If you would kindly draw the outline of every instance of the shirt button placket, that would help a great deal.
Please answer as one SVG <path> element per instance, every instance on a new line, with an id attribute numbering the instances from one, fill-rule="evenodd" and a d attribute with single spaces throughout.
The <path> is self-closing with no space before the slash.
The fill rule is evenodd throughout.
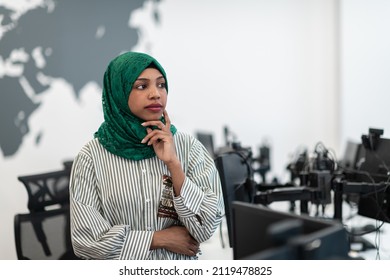
<path id="1" fill-rule="evenodd" d="M 146 229 L 149 231 L 153 230 L 152 229 L 151 225 L 150 227 L 150 222 L 149 218 L 151 209 L 151 201 L 149 197 L 145 197 L 145 207 L 146 223 Z M 141 170 L 143 178 L 143 180 L 146 186 L 147 189 L 149 187 L 146 185 L 150 183 L 147 176 L 148 176 L 147 171 L 145 168 L 142 168 Z"/>

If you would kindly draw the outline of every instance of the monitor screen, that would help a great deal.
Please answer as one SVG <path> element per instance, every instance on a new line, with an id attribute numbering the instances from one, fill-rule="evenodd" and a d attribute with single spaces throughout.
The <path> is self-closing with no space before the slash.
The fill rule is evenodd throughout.
<path id="1" fill-rule="evenodd" d="M 364 158 L 364 149 L 363 145 L 349 140 L 350 141 L 347 141 L 343 157 L 339 164 L 341 168 L 349 170 L 355 170 L 359 168 L 361 163 L 362 158 Z"/>
<path id="2" fill-rule="evenodd" d="M 375 219 L 390 222 L 390 154 L 390 139 L 378 138 L 375 143 L 375 147 L 365 147 L 365 159 L 361 166 L 360 171 L 370 175 L 361 176 L 363 181 L 370 183 L 377 182 L 375 183 L 383 182 L 385 183 L 385 187 L 374 188 L 370 193 L 361 194 L 359 199 L 358 214 Z"/>
<path id="3" fill-rule="evenodd" d="M 359 170 L 370 173 L 371 175 L 379 178 L 376 180 L 383 180 L 383 178 L 387 178 L 390 171 L 390 139 L 379 138 L 376 142 L 375 148 L 365 147 L 365 154 L 364 161 L 361 166 Z"/>
<path id="4" fill-rule="evenodd" d="M 214 141 L 213 136 L 211 133 L 197 132 L 196 134 L 196 138 L 202 143 L 212 157 L 216 156 L 215 155 Z"/>
<path id="5" fill-rule="evenodd" d="M 238 201 L 232 203 L 233 239 L 233 255 L 234 259 L 348 259 L 349 243 L 346 231 L 340 222 L 333 220 L 323 220 L 305 215 L 297 215 L 290 213 L 273 210 L 262 205 L 258 205 Z"/>
<path id="6" fill-rule="evenodd" d="M 233 201 L 240 201 L 251 202 L 253 198 L 253 188 L 247 183 L 250 176 L 249 171 L 248 163 L 242 155 L 238 152 L 227 153 L 218 155 L 215 159 L 215 164 L 220 176 L 225 206 L 225 213 L 228 231 L 230 248 L 232 245 L 232 235 L 231 206 Z"/>

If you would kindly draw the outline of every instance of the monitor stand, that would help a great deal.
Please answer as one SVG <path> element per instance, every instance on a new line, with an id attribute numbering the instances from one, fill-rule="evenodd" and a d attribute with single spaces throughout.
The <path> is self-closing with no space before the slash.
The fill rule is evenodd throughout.
<path id="1" fill-rule="evenodd" d="M 362 236 L 364 234 L 370 233 L 375 231 L 376 230 L 374 225 L 373 225 L 367 224 L 369 225 L 364 225 L 366 226 L 352 228 L 350 239 L 350 242 L 351 246 L 356 243 L 356 246 L 361 246 L 358 248 L 353 250 L 356 251 L 364 251 L 372 249 L 376 249 L 375 245 L 373 244 Z M 351 249 L 353 249 L 352 246 Z"/>

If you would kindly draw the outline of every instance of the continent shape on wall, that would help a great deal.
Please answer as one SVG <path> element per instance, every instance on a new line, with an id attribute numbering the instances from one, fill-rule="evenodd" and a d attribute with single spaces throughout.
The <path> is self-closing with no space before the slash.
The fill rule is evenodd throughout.
<path id="1" fill-rule="evenodd" d="M 0 35 L 0 128 L 4 133 L 0 133 L 0 149 L 4 157 L 10 157 L 17 152 L 25 136 L 30 132 L 28 124 L 29 117 L 39 108 L 45 98 L 39 98 L 50 86 L 53 79 L 61 78 L 71 84 L 76 98 L 79 98 L 80 90 L 89 82 L 93 81 L 101 86 L 104 70 L 108 62 L 119 53 L 130 50 L 139 42 L 139 30 L 129 25 L 131 13 L 142 7 L 148 0 L 116 0 L 114 5 L 111 1 L 97 0 L 62 0 L 60 1 L 44 1 L 40 4 L 26 11 L 17 18 L 16 12 L 0 3 L 0 27 L 4 30 Z M 45 131 L 36 136 L 37 144 Z M 154 17 L 158 21 L 158 13 Z"/>

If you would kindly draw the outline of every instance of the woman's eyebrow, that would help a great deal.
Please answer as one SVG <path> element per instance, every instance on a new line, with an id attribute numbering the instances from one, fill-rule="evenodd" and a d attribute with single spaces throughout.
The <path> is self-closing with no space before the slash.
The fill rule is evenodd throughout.
<path id="1" fill-rule="evenodd" d="M 151 79 L 147 78 L 139 77 L 141 78 L 137 78 L 137 80 L 144 80 L 148 81 Z M 160 76 L 156 78 L 156 80 L 163 79 L 165 78 L 162 76 Z"/>
<path id="2" fill-rule="evenodd" d="M 138 80 L 142 80 L 143 82 L 143 80 L 148 81 L 150 79 L 146 78 L 137 78 L 137 82 Z"/>

